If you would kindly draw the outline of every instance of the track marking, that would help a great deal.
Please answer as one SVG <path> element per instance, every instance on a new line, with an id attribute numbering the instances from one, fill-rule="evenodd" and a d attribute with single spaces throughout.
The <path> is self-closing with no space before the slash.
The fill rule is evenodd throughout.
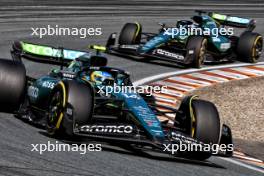
<path id="1" fill-rule="evenodd" d="M 160 105 L 167 106 L 173 108 L 177 107 L 173 105 L 173 104 L 160 101 L 156 101 L 157 104 Z"/>
<path id="2" fill-rule="evenodd" d="M 165 80 L 164 81 L 160 81 L 153 83 L 156 84 L 163 86 L 169 86 L 167 87 L 175 90 L 179 90 L 182 91 L 187 92 L 195 90 L 195 87 L 191 86 L 184 85 L 176 83 L 169 82 Z"/>
<path id="3" fill-rule="evenodd" d="M 259 172 L 264 173 L 264 169 L 260 169 L 255 167 L 239 161 L 229 158 L 218 157 L 220 158 L 218 159 L 220 159 L 233 163 L 249 169 Z"/>
<path id="4" fill-rule="evenodd" d="M 254 65 L 254 67 L 260 68 L 264 69 L 264 65 Z"/>
<path id="5" fill-rule="evenodd" d="M 263 162 L 261 160 L 246 156 L 247 155 L 242 156 L 244 155 L 234 155 L 232 156 L 243 160 L 245 160 L 251 162 L 258 163 L 260 166 L 262 164 L 263 166 Z"/>
<path id="6" fill-rule="evenodd" d="M 185 94 L 180 91 L 172 90 L 167 88 L 167 90 L 166 88 L 164 92 L 161 93 L 164 94 L 170 95 L 176 97 L 180 97 L 181 98 L 185 96 Z"/>
<path id="7" fill-rule="evenodd" d="M 233 64 L 217 66 L 206 67 L 199 69 L 190 69 L 180 70 L 172 72 L 163 73 L 156 75 L 151 76 L 138 80 L 133 83 L 136 86 L 146 84 L 152 82 L 154 82 L 156 80 L 164 79 L 164 78 L 177 75 L 184 74 L 189 74 L 189 73 L 205 71 L 216 69 L 227 68 L 239 67 L 248 66 L 256 66 L 261 68 L 264 69 L 264 66 L 260 66 L 258 65 L 264 64 L 264 62 L 260 62 L 256 64 L 241 63 L 237 64 Z"/>
<path id="8" fill-rule="evenodd" d="M 264 69 L 263 71 L 259 70 L 246 67 L 241 67 L 237 68 L 231 68 L 232 70 L 236 70 L 237 71 L 246 73 L 251 74 L 257 76 L 263 76 L 264 74 Z"/>
<path id="9" fill-rule="evenodd" d="M 167 78 L 166 81 L 173 82 L 180 84 L 181 84 L 197 87 L 203 87 L 211 85 L 211 83 L 207 82 L 205 82 L 193 79 L 186 78 L 179 76 L 177 77 Z"/>
<path id="10" fill-rule="evenodd" d="M 264 71 L 264 67 L 258 66 L 248 66 L 248 68 L 252 68 L 258 70 Z"/>
<path id="11" fill-rule="evenodd" d="M 242 152 L 238 151 L 233 151 L 233 155 L 237 155 L 244 156 L 246 155 Z"/>
<path id="12" fill-rule="evenodd" d="M 212 81 L 218 83 L 228 82 L 229 80 L 224 78 L 210 75 L 206 74 L 202 72 L 200 73 L 194 73 L 188 74 L 194 77 L 204 79 L 210 81 Z"/>
<path id="13" fill-rule="evenodd" d="M 156 98 L 157 100 L 161 100 L 165 102 L 175 103 L 178 101 L 176 99 L 170 96 L 162 94 L 158 94 L 154 93 L 153 94 Z"/>
<path id="14" fill-rule="evenodd" d="M 248 76 L 236 73 L 228 72 L 229 71 L 217 70 L 210 70 L 212 71 L 208 71 L 208 72 L 223 76 L 228 77 L 232 79 L 244 79 L 249 78 Z"/>
<path id="15" fill-rule="evenodd" d="M 234 69 L 236 68 L 227 68 L 225 69 L 221 69 L 224 71 L 233 73 L 241 75 L 244 75 L 250 77 L 256 77 L 256 75 L 248 72 L 244 72 L 237 70 Z M 240 68 L 244 68 L 242 67 L 237 67 Z"/>

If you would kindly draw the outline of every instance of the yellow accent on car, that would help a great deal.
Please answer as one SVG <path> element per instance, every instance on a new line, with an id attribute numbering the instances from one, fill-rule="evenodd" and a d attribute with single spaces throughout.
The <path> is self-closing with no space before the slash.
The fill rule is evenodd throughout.
<path id="1" fill-rule="evenodd" d="M 223 21 L 227 19 L 227 16 L 225 15 L 214 13 L 212 14 L 212 18 L 219 20 L 222 20 Z"/>
<path id="2" fill-rule="evenodd" d="M 105 46 L 97 45 L 89 45 L 90 50 L 91 49 L 99 50 L 100 51 L 104 51 L 102 52 L 106 51 L 106 47 Z"/>
<path id="3" fill-rule="evenodd" d="M 61 112 L 58 120 L 56 125 L 56 129 L 59 129 L 61 122 L 63 118 L 63 112 Z"/>
<path id="4" fill-rule="evenodd" d="M 262 36 L 258 36 L 255 40 L 252 48 L 253 52 L 252 50 L 252 57 L 255 57 L 256 55 L 256 50 L 254 49 L 258 41 L 258 40 L 262 38 Z"/>
<path id="5" fill-rule="evenodd" d="M 134 23 L 137 25 L 137 30 L 135 34 L 135 36 L 139 36 L 138 35 L 141 27 L 140 24 L 137 22 Z"/>
<path id="6" fill-rule="evenodd" d="M 135 42 L 137 36 L 138 36 L 140 29 L 141 28 L 139 23 L 137 22 L 134 23 L 137 25 L 137 29 L 134 36 L 133 41 Z"/>
<path id="7" fill-rule="evenodd" d="M 192 128 L 191 129 L 191 136 L 194 137 L 195 131 L 195 126 L 192 125 L 194 124 L 196 120 L 195 121 L 195 117 L 192 106 L 192 100 L 196 98 L 199 98 L 197 97 L 199 96 L 195 95 L 191 97 L 189 102 L 189 106 L 191 119 Z"/>
<path id="8" fill-rule="evenodd" d="M 60 85 L 62 89 L 63 93 L 63 110 L 65 108 L 66 104 L 66 89 L 64 84 L 62 81 L 57 84 Z M 56 129 L 59 129 L 61 122 L 63 118 L 63 112 L 61 112 L 58 120 L 56 124 Z"/>

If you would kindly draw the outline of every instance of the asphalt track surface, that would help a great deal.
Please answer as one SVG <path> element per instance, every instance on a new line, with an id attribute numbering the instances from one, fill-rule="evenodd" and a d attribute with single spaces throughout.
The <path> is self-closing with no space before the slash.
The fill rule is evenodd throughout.
<path id="1" fill-rule="evenodd" d="M 177 19 L 183 18 L 187 19 L 187 16 L 192 14 L 195 9 L 213 10 L 230 14 L 253 17 L 257 19 L 257 31 L 263 35 L 264 33 L 264 5 L 262 1 L 223 1 L 216 4 L 209 1 L 197 2 L 188 0 L 183 2 L 177 1 L 113 1 L 64 1 L 62 5 L 59 1 L 37 1 L 25 0 L 16 2 L 16 1 L 3 0 L 0 7 L 1 11 L 0 18 L 0 48 L 1 58 L 11 58 L 9 52 L 11 44 L 15 40 L 21 40 L 57 46 L 62 46 L 77 49 L 86 49 L 88 44 L 104 44 L 108 36 L 112 32 L 118 32 L 124 23 L 129 22 L 138 21 L 143 24 L 143 30 L 155 32 L 158 28 L 157 22 L 165 22 L 169 24 L 175 24 Z M 34 127 L 15 118 L 11 115 L 5 114 L 0 114 L 0 175 L 112 175 L 189 175 L 228 175 L 232 176 L 241 175 L 262 175 L 262 174 L 238 165 L 223 160 L 216 157 L 211 157 L 208 161 L 203 163 L 184 160 L 164 155 L 159 155 L 150 153 L 150 155 L 137 152 L 132 152 L 121 148 L 108 145 L 103 145 L 103 152 L 89 152 L 85 155 L 81 155 L 77 152 L 47 152 L 42 155 L 36 152 L 31 152 L 31 144 L 44 143 L 50 142 L 55 144 L 56 140 L 45 136 L 44 130 Z M 131 72 L 133 81 L 149 76 L 161 73 L 179 70 L 182 69 L 172 64 L 162 64 L 138 62 L 114 56 L 109 56 L 109 65 L 119 67 Z M 103 35 L 99 36 L 91 36 L 81 40 L 78 36 L 50 36 L 40 39 L 35 36 L 31 36 L 31 27 L 41 27 L 49 25 L 47 24 L 69 27 L 102 27 Z M 52 67 L 47 65 L 25 62 L 28 69 L 28 74 L 35 76 L 39 76 L 48 72 Z"/>

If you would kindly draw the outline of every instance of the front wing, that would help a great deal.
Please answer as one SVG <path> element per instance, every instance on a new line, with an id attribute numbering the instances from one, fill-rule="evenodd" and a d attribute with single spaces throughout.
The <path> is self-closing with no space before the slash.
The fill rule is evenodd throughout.
<path id="1" fill-rule="evenodd" d="M 189 50 L 189 51 L 183 49 L 173 48 L 173 52 L 171 51 L 172 49 L 161 48 L 157 48 L 147 53 L 142 53 L 138 52 L 138 47 L 139 49 L 140 45 L 120 45 L 116 46 L 110 46 L 108 49 L 108 53 L 113 54 L 124 57 L 131 57 L 137 59 L 151 59 L 164 60 L 170 62 L 179 63 L 177 64 L 187 65 L 191 63 L 192 61 L 190 56 L 194 53 L 193 50 Z"/>

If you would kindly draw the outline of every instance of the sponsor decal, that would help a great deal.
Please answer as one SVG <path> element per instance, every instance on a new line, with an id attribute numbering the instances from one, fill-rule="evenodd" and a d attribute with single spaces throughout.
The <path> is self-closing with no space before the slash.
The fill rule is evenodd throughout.
<path id="1" fill-rule="evenodd" d="M 33 86 L 29 86 L 28 90 L 28 94 L 30 97 L 37 98 L 39 94 L 39 89 L 38 88 Z"/>
<path id="2" fill-rule="evenodd" d="M 215 19 L 221 20 L 221 21 L 236 22 L 234 23 L 248 24 L 250 21 L 250 19 L 249 19 L 238 17 L 229 16 L 215 13 L 213 13 L 212 17 Z"/>
<path id="3" fill-rule="evenodd" d="M 220 38 L 214 37 L 212 37 L 213 42 L 221 42 Z"/>
<path id="4" fill-rule="evenodd" d="M 23 51 L 29 53 L 38 55 L 43 56 L 51 57 L 55 57 L 59 58 L 63 56 L 64 59 L 68 59 L 73 60 L 77 58 L 82 55 L 87 54 L 86 52 L 72 50 L 64 49 L 58 49 L 51 47 L 46 46 L 42 46 L 38 45 L 25 43 L 23 41 L 22 45 Z"/>
<path id="5" fill-rule="evenodd" d="M 222 43 L 221 45 L 220 43 L 220 48 L 222 49 L 226 49 L 225 50 L 230 48 L 231 47 L 231 43 Z"/>
<path id="6" fill-rule="evenodd" d="M 119 47 L 123 49 L 135 49 L 135 50 L 140 46 L 138 45 L 120 45 Z"/>
<path id="7" fill-rule="evenodd" d="M 63 77 L 66 78 L 72 79 L 75 78 L 76 75 L 73 73 L 63 73 Z"/>
<path id="8" fill-rule="evenodd" d="M 79 128 L 79 130 L 83 132 L 98 133 L 112 133 L 127 134 L 131 134 L 133 131 L 133 127 L 130 125 L 84 125 Z"/>
<path id="9" fill-rule="evenodd" d="M 158 54 L 163 55 L 169 57 L 176 58 L 174 59 L 184 60 L 184 56 L 169 52 L 161 49 L 157 49 L 156 52 Z"/>
<path id="10" fill-rule="evenodd" d="M 129 98 L 133 99 L 137 99 L 140 100 L 142 98 L 136 94 L 128 95 L 130 94 L 123 94 L 126 98 L 131 99 Z"/>
<path id="11" fill-rule="evenodd" d="M 49 88 L 49 89 L 53 89 L 55 85 L 55 83 L 53 82 L 48 81 L 44 81 L 42 84 L 42 87 Z"/>
<path id="12" fill-rule="evenodd" d="M 243 18 L 237 17 L 227 17 L 227 21 L 232 22 L 240 23 L 244 24 L 248 24 L 250 21 L 251 20 Z"/>

